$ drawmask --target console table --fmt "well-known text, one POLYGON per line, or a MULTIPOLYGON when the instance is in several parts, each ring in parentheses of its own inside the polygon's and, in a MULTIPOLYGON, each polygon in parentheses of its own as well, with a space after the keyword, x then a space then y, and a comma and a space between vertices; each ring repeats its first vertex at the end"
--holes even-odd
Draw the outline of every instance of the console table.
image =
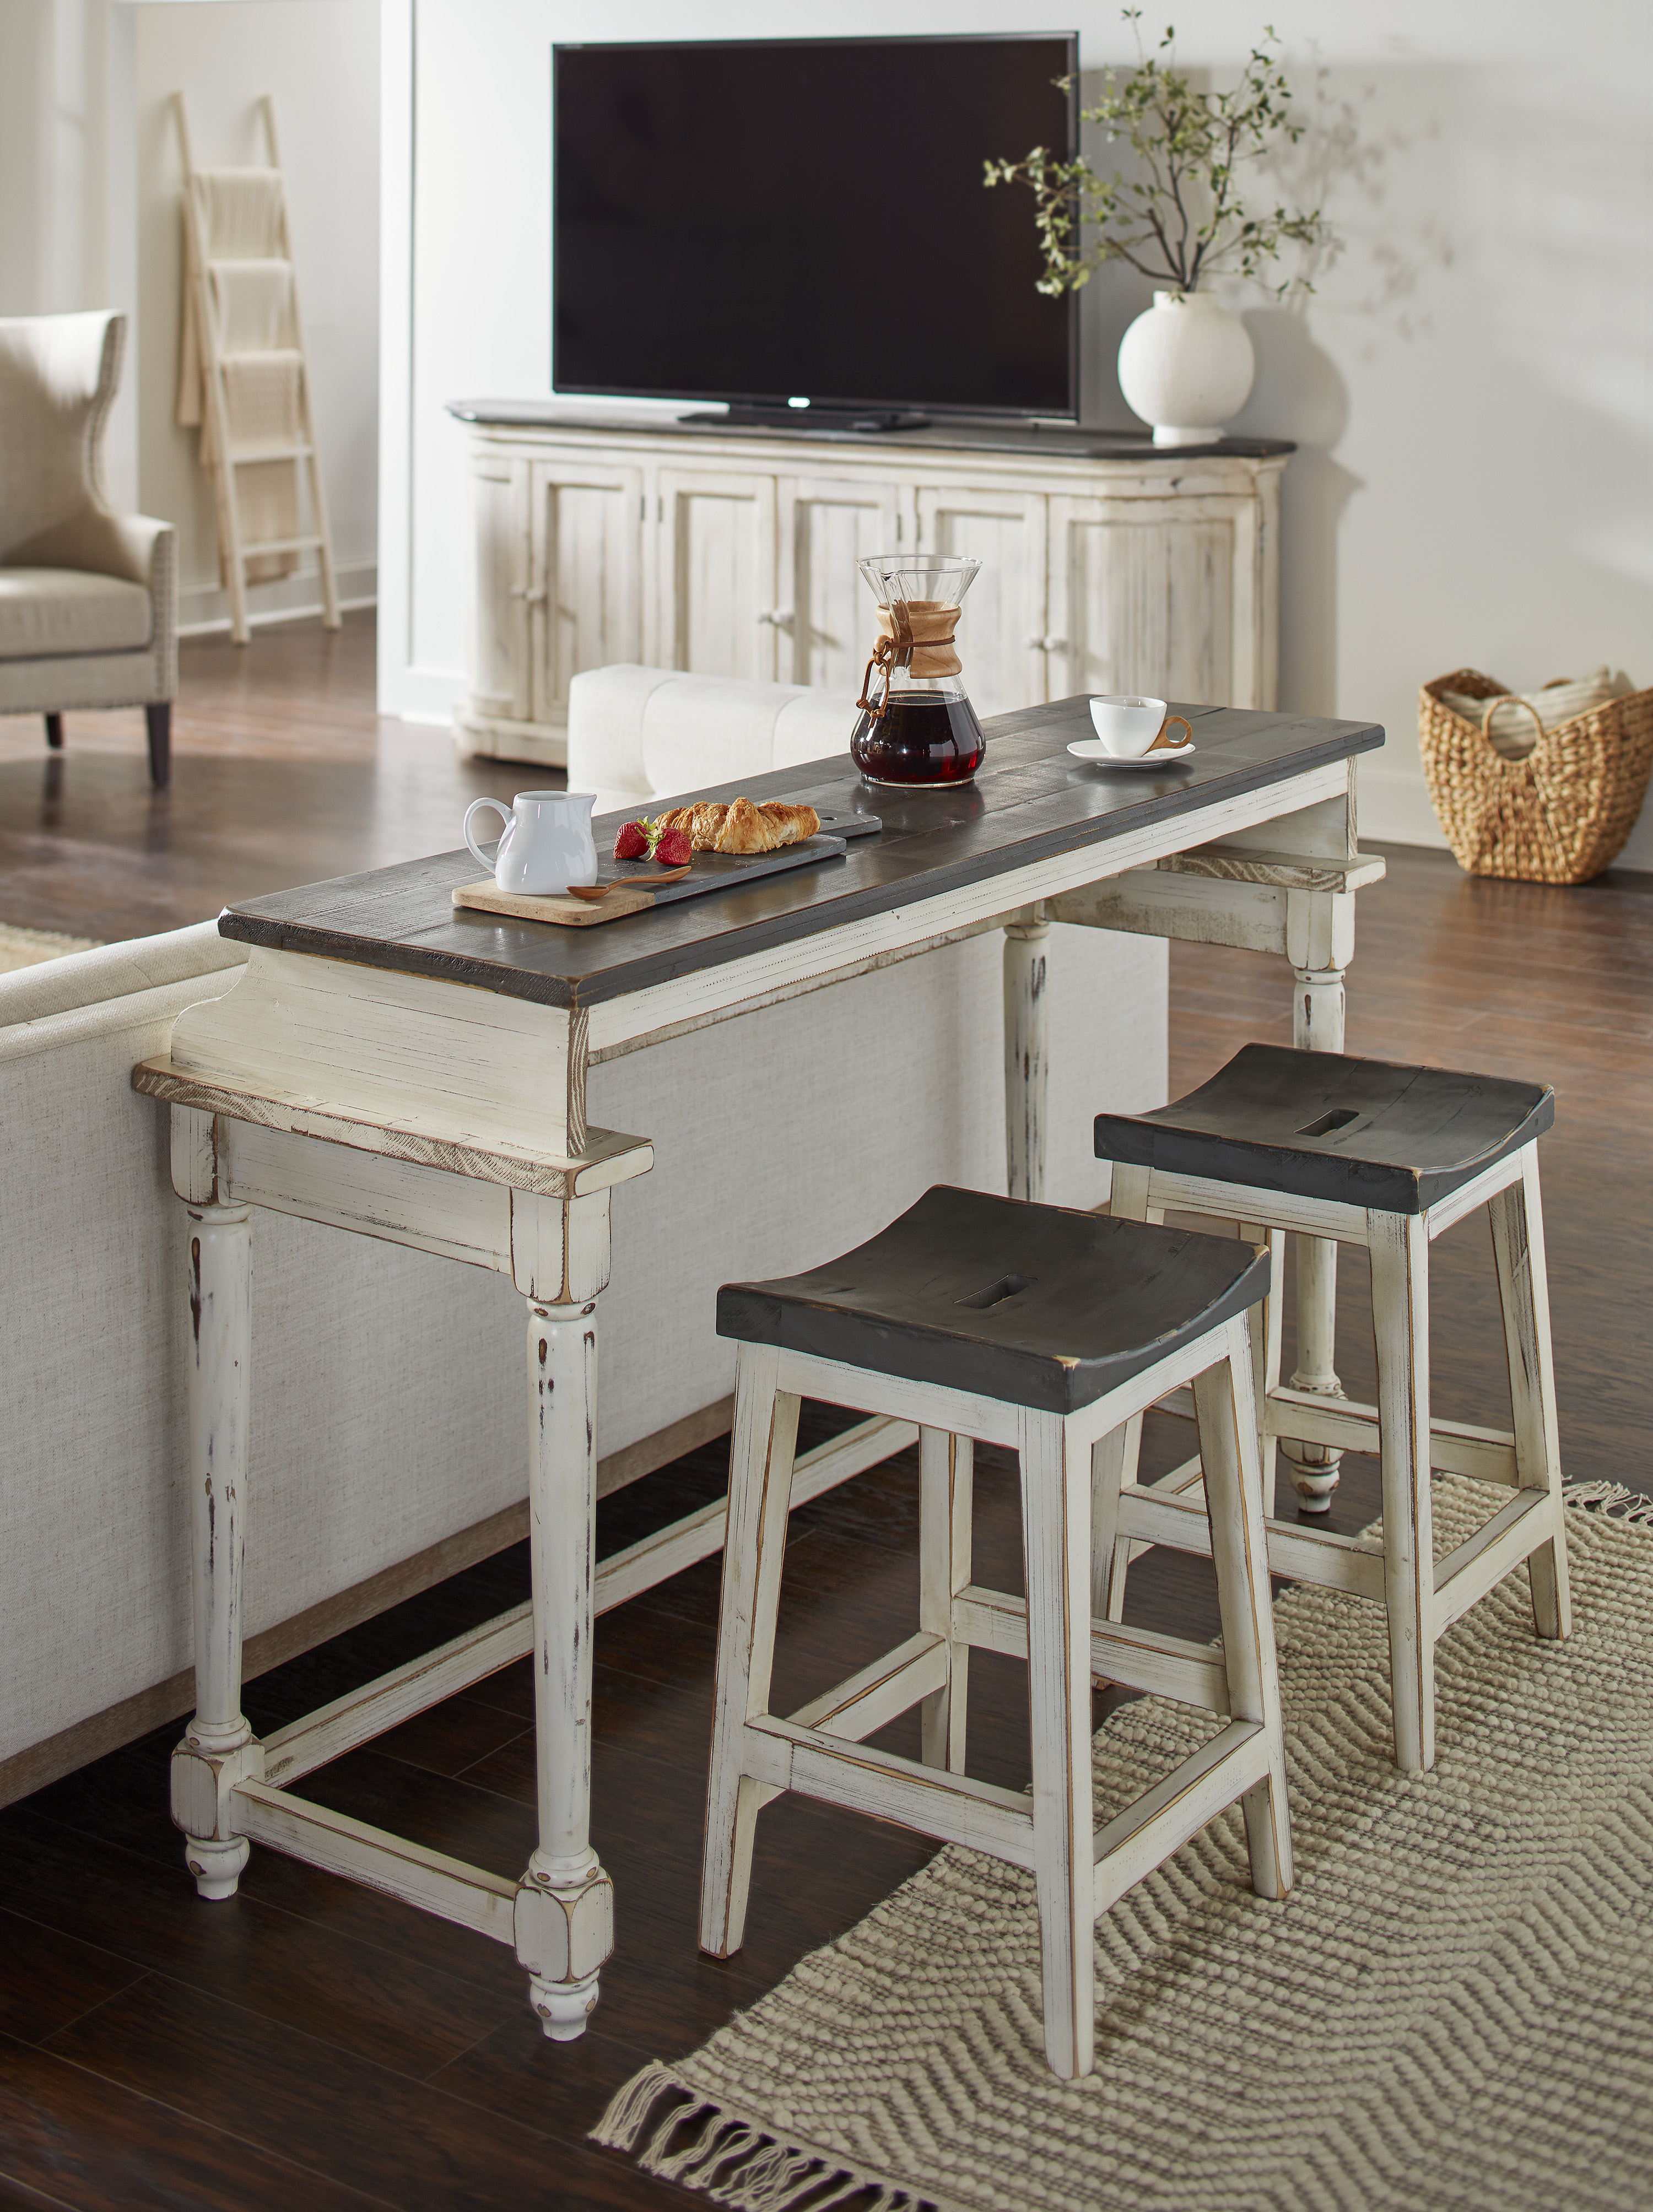
POLYGON ((1281 441, 1233 440, 1166 453, 1141 435, 1054 426, 948 426, 879 434, 585 412, 568 404, 454 401, 450 411, 472 426, 471 483, 476 564, 468 699, 454 715, 462 753, 563 765, 568 682, 578 672, 618 661, 853 692, 860 684, 872 612, 855 560, 904 547, 981 559, 960 635, 973 701, 988 715, 1076 694, 1138 691, 1269 709, 1276 698, 1279 479, 1292 447, 1281 441))
MULTIPOLYGON (((1190 706, 1198 757, 1180 767, 1128 773, 1077 763, 1064 748, 1091 728, 1082 698, 999 719, 977 785, 953 793, 876 794, 884 829, 836 860, 578 932, 453 909, 449 892, 476 868, 462 851, 279 895, 228 911, 220 928, 253 948, 238 986, 177 1018, 168 1054, 134 1071, 135 1087, 171 1105, 173 1182, 186 1211, 198 1708, 173 1759, 172 1808, 201 1893, 229 1896, 255 1841, 377 1888, 514 1948, 547 2034, 564 2040, 582 2032, 612 1940, 611 1887, 588 1841, 592 1617, 722 1545, 717 1504, 597 1565, 593 1557, 598 1301, 608 1281, 611 1192, 652 1165, 650 1139, 586 1126, 587 1066, 986 931, 1004 932, 1006 1111, 1011 1194, 1040 1195, 1045 1119, 1045 945, 1052 920, 1257 945, 1291 959, 1314 1044, 1340 1042, 1341 969, 1352 948, 1354 891, 1383 872, 1353 845, 1357 757, 1383 742, 1375 726, 1190 706), (507 1273, 525 1298, 532 1601, 259 1741, 240 1712, 242 1548, 249 1519, 250 1216, 263 1206, 507 1273), (520 1881, 467 1865, 331 1811, 295 1791, 302 1776, 531 1650, 535 1657, 538 1844, 520 1881)), ((793 1497, 808 1497, 912 1442, 910 1425, 870 1420, 799 1462, 793 1497)), ((811 787, 836 778, 845 808, 870 799, 847 759, 809 765, 811 787)), ((858 1739, 885 1718, 875 1686, 840 1721, 858 1739)), ((752 781, 754 799, 784 797, 796 769, 752 781)))

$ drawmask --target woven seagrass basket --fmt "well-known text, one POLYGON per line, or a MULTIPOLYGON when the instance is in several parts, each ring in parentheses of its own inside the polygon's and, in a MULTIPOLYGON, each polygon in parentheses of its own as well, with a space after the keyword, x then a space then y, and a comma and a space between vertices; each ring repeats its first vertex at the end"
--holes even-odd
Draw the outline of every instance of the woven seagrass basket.
POLYGON ((1531 753, 1516 761, 1500 756, 1482 728, 1442 703, 1439 694, 1449 691, 1490 701, 1507 696, 1505 686, 1474 670, 1462 668, 1422 686, 1419 704, 1419 743, 1426 787, 1453 854, 1466 872, 1564 885, 1585 882, 1612 865, 1635 826, 1653 771, 1653 689, 1613 699, 1538 735, 1531 753))

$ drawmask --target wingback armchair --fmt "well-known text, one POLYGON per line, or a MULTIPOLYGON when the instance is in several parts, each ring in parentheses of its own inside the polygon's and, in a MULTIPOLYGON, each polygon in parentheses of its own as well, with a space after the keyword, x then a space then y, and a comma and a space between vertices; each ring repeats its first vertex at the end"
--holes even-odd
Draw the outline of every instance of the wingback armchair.
POLYGON ((160 787, 168 781, 171 702, 176 690, 176 539, 169 524, 112 510, 101 479, 101 440, 120 375, 127 321, 122 313, 92 313, 0 320, 0 713, 42 712, 49 746, 61 748, 65 710, 144 707, 152 782, 160 787))

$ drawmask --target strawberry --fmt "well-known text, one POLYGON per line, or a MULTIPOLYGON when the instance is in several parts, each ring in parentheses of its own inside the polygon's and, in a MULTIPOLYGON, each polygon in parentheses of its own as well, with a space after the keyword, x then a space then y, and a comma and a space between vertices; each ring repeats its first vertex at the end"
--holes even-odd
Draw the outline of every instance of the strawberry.
POLYGON ((692 845, 689 833, 683 829, 672 828, 660 832, 653 847, 653 859, 664 867, 674 867, 687 865, 692 858, 692 845))
POLYGON ((646 825, 642 821, 629 821, 623 824, 617 835, 613 849, 613 857, 617 860, 628 860, 645 857, 649 849, 649 840, 646 825))

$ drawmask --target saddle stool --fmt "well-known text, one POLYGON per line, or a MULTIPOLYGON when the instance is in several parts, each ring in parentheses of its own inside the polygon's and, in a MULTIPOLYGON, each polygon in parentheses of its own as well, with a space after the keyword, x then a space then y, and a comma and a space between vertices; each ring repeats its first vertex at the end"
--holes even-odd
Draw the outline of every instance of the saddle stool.
POLYGON ((1234 1242, 939 1187, 872 1241, 807 1275, 720 1289, 717 1329, 739 1345, 701 1909, 701 1948, 720 1958, 741 1947, 757 1811, 787 1789, 981 1850, 1034 1871, 1040 1921, 1045 2050, 1058 2076, 1081 2077, 1093 2065, 1093 1920, 1228 1804, 1243 1800, 1254 1889, 1278 1899, 1292 1882, 1281 1725, 1263 1533, 1248 1311, 1267 1287, 1268 1258, 1234 1242), (804 1396, 918 1423, 921 1429, 921 1592, 917 1634, 786 1718, 768 1710, 799 1398, 804 1396), (1169 1388, 1192 1382, 1206 1466, 1206 1495, 1224 1630, 1221 1649, 1091 1620, 1090 1601, 1092 1453, 1099 1440, 1169 1388), (1091 1800, 1092 1672, 1225 1716, 1230 1723, 1144 1797, 1094 1828, 1091 1800), (964 1776, 968 1654, 972 1646, 1029 1660, 1032 1797, 964 1776), (972 1449, 978 1438, 1019 1453, 1027 1601, 973 1583, 970 1571, 972 1449), (864 1739, 916 1704, 921 1708, 919 1761, 866 1747, 864 1739))
MULTIPOLYGON (((1569 1590, 1536 1140, 1553 1122, 1554 1092, 1547 1086, 1294 1048, 1250 1044, 1187 1098, 1140 1115, 1098 1115, 1095 1152, 1115 1163, 1111 1214, 1153 1223, 1169 1208, 1241 1221, 1247 1235, 1292 1231, 1369 1249, 1379 1403, 1280 1388, 1278 1311, 1265 1323, 1261 1402, 1264 1486, 1271 1511, 1274 1444, 1281 1439, 1380 1454, 1383 1538, 1376 1543, 1269 1519, 1267 1552, 1275 1573, 1382 1601, 1388 1609, 1395 1753, 1402 1770, 1428 1770, 1435 1762, 1434 1644, 1449 1626, 1525 1559, 1538 1636, 1564 1639, 1570 1632, 1569 1590), (1429 1400, 1429 1247, 1433 1237, 1483 1206, 1490 1221, 1512 1395, 1513 1433, 1431 1419, 1429 1400), (1496 1482, 1512 1493, 1478 1532, 1437 1564, 1432 1557, 1431 1468, 1496 1482)), ((1116 1519, 1098 1528, 1097 1612, 1119 1617, 1131 1558, 1153 1544, 1205 1552, 1197 1459, 1150 1487, 1134 1482, 1139 1426, 1117 1441, 1116 1519)))

